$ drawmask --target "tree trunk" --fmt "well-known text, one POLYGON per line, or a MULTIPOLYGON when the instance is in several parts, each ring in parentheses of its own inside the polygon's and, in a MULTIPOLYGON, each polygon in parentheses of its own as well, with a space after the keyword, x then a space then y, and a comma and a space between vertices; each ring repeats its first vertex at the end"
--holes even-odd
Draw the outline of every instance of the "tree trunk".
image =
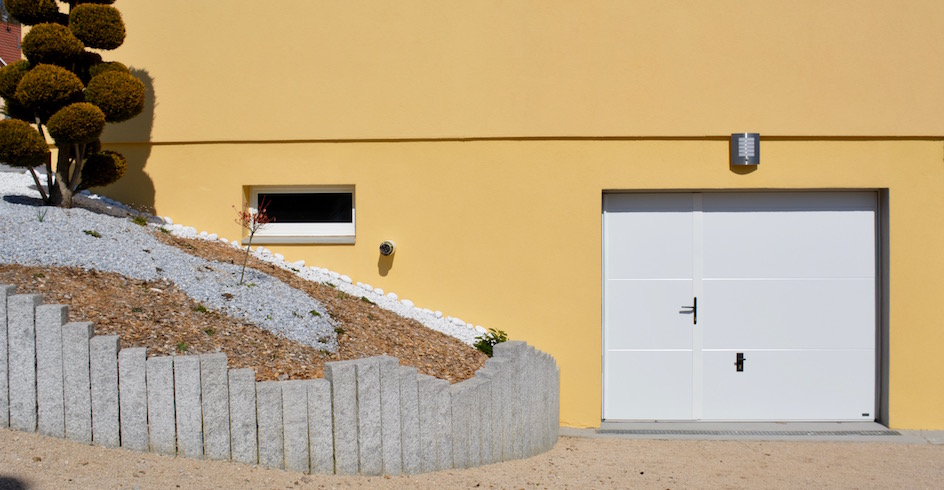
POLYGON ((71 208, 73 203, 72 197, 72 191, 69 186, 70 177, 69 174, 71 163, 67 153, 60 149, 55 172, 55 181, 52 186, 48 189, 49 195, 49 204, 55 206, 67 208, 71 208))
POLYGON ((56 185, 59 202, 54 204, 60 207, 67 208, 73 208, 73 193, 68 184, 68 178, 58 173, 56 185))

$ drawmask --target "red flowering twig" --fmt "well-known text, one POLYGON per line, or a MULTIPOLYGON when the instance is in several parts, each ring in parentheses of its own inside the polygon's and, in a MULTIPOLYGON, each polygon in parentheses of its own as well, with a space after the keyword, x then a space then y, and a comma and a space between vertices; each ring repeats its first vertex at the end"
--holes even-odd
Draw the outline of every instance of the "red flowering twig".
POLYGON ((259 203, 259 207, 255 210, 248 207, 248 203, 244 202, 242 207, 242 211, 236 210, 235 206, 233 207, 237 212, 237 217, 234 221, 249 232, 249 241, 248 241, 240 278, 239 285, 243 285, 243 278, 253 237, 256 232, 263 228, 268 224, 276 220, 266 214, 267 207, 269 203, 262 199, 259 203))

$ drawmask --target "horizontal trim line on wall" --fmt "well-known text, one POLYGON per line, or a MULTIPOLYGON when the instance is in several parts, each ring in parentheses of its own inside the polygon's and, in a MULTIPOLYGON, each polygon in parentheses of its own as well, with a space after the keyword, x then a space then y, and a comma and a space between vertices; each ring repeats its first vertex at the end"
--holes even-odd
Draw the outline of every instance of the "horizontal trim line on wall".
MULTIPOLYGON (((718 136, 505 136, 483 137, 438 137, 402 138, 335 138, 292 140, 226 140, 141 142, 119 141, 105 141, 104 144, 121 145, 183 146, 190 145, 240 145, 285 144, 336 143, 407 143, 430 142, 477 142, 500 141, 728 141, 731 134, 718 136)), ((936 136, 788 136, 766 135, 761 133, 761 142, 768 141, 940 141, 944 142, 944 135, 936 136)))

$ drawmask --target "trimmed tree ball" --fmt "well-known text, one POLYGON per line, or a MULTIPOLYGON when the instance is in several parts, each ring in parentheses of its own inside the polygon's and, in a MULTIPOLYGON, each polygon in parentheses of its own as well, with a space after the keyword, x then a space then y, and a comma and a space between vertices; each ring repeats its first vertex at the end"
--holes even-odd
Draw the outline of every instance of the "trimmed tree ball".
POLYGON ((35 113, 18 103, 12 99, 4 99, 4 104, 2 110, 3 114, 8 117, 24 121, 31 124, 35 122, 35 113))
POLYGON ((50 117, 47 126, 50 135, 59 145, 66 144, 76 144, 89 143, 98 139, 105 127, 105 116, 99 108, 89 102, 78 102, 63 108, 50 117))
POLYGON ((40 115, 43 120, 70 103, 82 101, 83 95, 83 85, 75 74, 59 66, 45 64, 37 66, 25 74, 19 82, 13 97, 26 108, 40 115))
POLYGON ((85 99, 99 107, 105 114, 107 122, 121 122, 136 116, 143 110, 145 99, 145 86, 142 82, 130 74, 114 70, 109 70, 101 73, 92 78, 85 92, 85 99))
POLYGON ((126 170, 126 159, 119 153, 108 150, 90 155, 86 161, 82 170, 79 190, 86 189, 92 187, 100 187, 113 183, 122 177, 126 170))
POLYGON ((31 64, 25 60, 21 60, 7 65, 0 69, 0 97, 7 99, 13 98, 17 86, 22 78, 31 67, 31 64))
POLYGON ((130 70, 127 66, 122 63, 118 62, 101 62, 96 64, 89 69, 89 72, 92 77, 96 76, 101 73, 108 71, 117 71, 125 73, 130 74, 130 70))
POLYGON ((59 14, 58 7, 55 0, 4 0, 4 4, 7 10, 16 20, 25 25, 34 25, 49 22, 55 22, 59 14))
POLYGON ((85 47, 69 28, 59 24, 49 23, 37 24, 25 35, 21 44, 23 53, 32 63, 37 64, 49 63, 64 66, 71 66, 72 62, 84 52, 85 47))
POLYGON ((0 120, 0 161, 15 167, 32 167, 43 164, 49 161, 50 151, 48 146, 36 129, 24 121, 13 119, 0 120))
POLYGON ((91 3, 84 3, 74 7, 69 16, 69 27, 77 38, 87 46, 93 48, 109 50, 117 48, 123 43, 125 36, 125 27, 119 11, 109 5, 103 5, 91 3))

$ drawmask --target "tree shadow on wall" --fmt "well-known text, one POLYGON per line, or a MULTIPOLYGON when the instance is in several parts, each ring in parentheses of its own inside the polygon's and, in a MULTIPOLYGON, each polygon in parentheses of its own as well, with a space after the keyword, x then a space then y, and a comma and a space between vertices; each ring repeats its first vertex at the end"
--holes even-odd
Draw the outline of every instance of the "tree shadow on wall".
POLYGON ((103 188, 92 188, 91 192, 103 194, 142 211, 154 213, 155 189, 153 182, 145 170, 152 148, 151 136, 155 115, 156 99, 153 80, 147 70, 131 68, 131 74, 143 82, 146 90, 144 108, 139 115, 125 122, 107 125, 102 137, 103 147, 122 153, 128 162, 124 176, 115 183, 103 188))

